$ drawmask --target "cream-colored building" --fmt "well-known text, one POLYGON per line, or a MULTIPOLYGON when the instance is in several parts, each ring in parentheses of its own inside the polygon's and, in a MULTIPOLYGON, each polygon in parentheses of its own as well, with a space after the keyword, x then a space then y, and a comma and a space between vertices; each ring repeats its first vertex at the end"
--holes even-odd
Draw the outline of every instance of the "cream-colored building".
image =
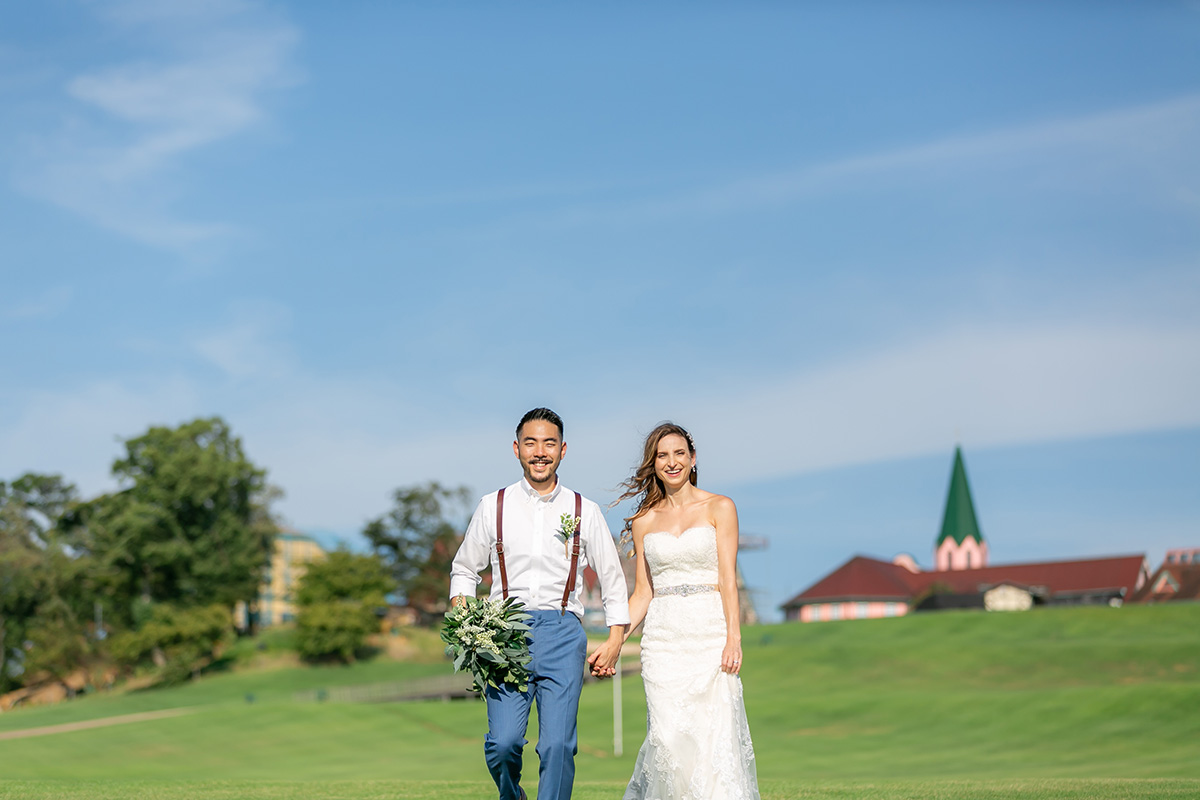
MULTIPOLYGON (((275 536, 273 553, 269 569, 265 575, 253 613, 258 625, 264 627, 294 622, 296 614, 295 591, 308 563, 325 558, 326 552, 313 538, 295 531, 282 531, 275 536)), ((246 608, 240 604, 236 612, 236 619, 243 623, 243 627, 248 627, 246 608)))

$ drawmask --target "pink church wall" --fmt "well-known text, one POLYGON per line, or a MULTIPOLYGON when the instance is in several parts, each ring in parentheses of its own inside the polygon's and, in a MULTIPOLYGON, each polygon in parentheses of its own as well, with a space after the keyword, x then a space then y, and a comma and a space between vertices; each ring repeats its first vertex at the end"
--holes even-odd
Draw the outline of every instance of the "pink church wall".
POLYGON ((987 566, 988 552, 986 543, 981 543, 971 539, 965 540, 961 546, 952 539, 948 537, 935 552, 935 559, 936 569, 940 571, 973 569, 987 566))
POLYGON ((901 616, 908 614, 908 605, 902 602, 869 602, 814 603, 801 607, 798 614, 789 618, 803 622, 813 622, 849 619, 868 619, 901 616))

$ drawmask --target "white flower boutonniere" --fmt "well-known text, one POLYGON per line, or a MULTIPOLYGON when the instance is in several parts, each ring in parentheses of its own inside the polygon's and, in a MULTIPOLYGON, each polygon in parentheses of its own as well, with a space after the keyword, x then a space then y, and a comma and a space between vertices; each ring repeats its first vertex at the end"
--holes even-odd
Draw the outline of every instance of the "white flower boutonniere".
POLYGON ((564 543, 567 557, 570 558, 570 543, 572 538, 578 529, 581 523, 581 519, 568 513, 563 513, 560 518, 560 527, 556 535, 560 537, 564 543))

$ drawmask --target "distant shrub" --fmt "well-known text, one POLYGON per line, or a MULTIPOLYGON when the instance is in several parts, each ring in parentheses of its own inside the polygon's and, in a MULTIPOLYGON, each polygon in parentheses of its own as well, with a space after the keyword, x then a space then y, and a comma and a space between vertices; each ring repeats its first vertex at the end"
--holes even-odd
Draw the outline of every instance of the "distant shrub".
POLYGON ((365 645, 367 637, 379 628, 376 610, 386 607, 386 595, 395 589, 395 583, 378 556, 353 554, 343 549, 330 553, 325 560, 309 563, 297 589, 296 647, 301 656, 309 660, 337 659, 347 663, 354 661, 365 645))
POLYGON ((219 604, 194 608, 181 609, 168 604, 160 604, 153 607, 142 625, 135 630, 122 633, 113 638, 111 652, 120 664, 132 667, 152 664, 157 670, 158 679, 165 683, 177 683, 197 674, 218 655, 221 649, 231 641, 233 635, 232 618, 228 608, 219 604))
POLYGON ((353 662, 364 646, 367 637, 376 630, 378 625, 373 607, 360 601, 343 600, 302 606, 297 616, 296 641, 297 650, 305 660, 323 660, 332 658, 348 663, 353 662))

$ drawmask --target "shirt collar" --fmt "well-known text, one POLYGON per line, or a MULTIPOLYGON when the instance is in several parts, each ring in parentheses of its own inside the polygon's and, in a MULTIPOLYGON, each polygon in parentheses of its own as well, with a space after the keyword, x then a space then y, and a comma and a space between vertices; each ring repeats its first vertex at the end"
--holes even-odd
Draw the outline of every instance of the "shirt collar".
POLYGON ((562 488, 562 481, 556 477, 556 483, 554 489, 548 494, 542 495, 530 484, 526 478, 522 477, 520 483, 529 498, 536 501, 539 500, 549 503, 554 501, 558 496, 562 488))

